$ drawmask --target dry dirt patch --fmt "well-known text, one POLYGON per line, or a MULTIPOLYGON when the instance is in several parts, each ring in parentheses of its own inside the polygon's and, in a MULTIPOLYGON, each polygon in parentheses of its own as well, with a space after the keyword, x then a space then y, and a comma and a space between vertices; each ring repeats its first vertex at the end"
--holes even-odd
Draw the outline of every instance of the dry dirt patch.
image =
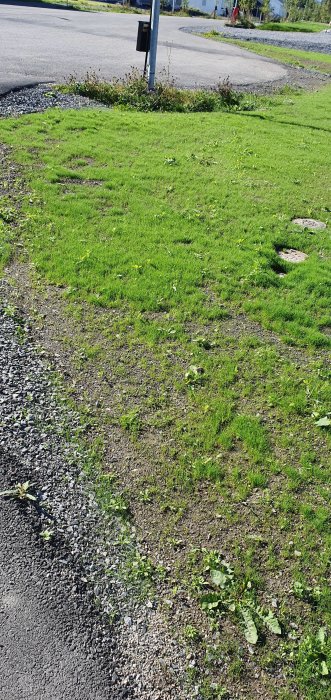
POLYGON ((292 223, 305 229, 317 230, 321 230, 326 228, 326 224, 324 222, 312 219, 306 218, 296 218, 292 220, 292 223))
POLYGON ((287 262, 294 263, 299 263, 303 262, 307 259, 308 255, 303 252, 295 249, 285 249, 279 251, 278 254, 281 259, 287 262))

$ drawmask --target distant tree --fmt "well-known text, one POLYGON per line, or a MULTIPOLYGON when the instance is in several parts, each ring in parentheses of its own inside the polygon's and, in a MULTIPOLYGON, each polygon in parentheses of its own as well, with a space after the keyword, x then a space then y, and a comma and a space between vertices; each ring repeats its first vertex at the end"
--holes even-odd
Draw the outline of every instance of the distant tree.
POLYGON ((287 19, 291 21, 305 20, 329 22, 331 18, 331 0, 322 0, 322 2, 318 2, 317 0, 285 0, 284 4, 286 13, 287 19))
POLYGON ((270 4, 270 0, 263 0, 261 7, 261 11, 263 18, 264 21, 267 21, 272 15, 271 7, 270 4))
POLYGON ((239 0, 239 5, 241 12, 242 10, 245 16, 250 15, 252 14, 254 9, 255 9, 257 4, 256 0, 239 0))
POLYGON ((324 22, 330 22, 331 20, 331 0, 323 0, 320 6, 320 20, 324 22))
POLYGON ((286 18, 291 21, 298 21, 301 17, 300 9, 301 9, 299 5, 300 1, 301 0, 285 0, 285 4, 286 18))

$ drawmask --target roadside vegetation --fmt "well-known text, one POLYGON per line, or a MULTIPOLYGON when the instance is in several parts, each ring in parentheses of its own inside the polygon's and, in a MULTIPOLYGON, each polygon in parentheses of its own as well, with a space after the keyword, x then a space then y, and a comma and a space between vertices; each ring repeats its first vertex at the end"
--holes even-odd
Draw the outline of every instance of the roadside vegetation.
POLYGON ((240 109, 251 109, 254 102, 245 96, 233 90, 228 80, 221 82, 213 89, 185 90, 178 88, 169 81, 162 81, 156 82, 154 91, 149 91, 147 81, 138 70, 128 74, 122 79, 114 79, 110 82, 101 81, 95 74, 88 74, 84 81, 78 81, 73 77, 68 84, 61 89, 65 92, 70 92, 94 99, 108 106, 115 106, 126 109, 134 109, 146 112, 203 112, 228 111, 240 109))
POLYGON ((316 71, 329 75, 331 74, 331 56, 327 54, 315 52, 309 52, 295 49, 291 49, 263 44, 257 42, 233 39, 222 36, 217 31, 212 31, 201 35, 207 38, 236 45, 246 50, 289 65, 316 71))
MULTIPOLYGON (((99 2, 96 0, 36 0, 42 4, 66 7, 68 9, 86 12, 103 12, 122 13, 145 14, 143 15, 149 14, 150 10, 149 8, 140 8, 130 4, 130 2, 99 2)), ((159 12, 164 15, 190 17, 211 17, 207 14, 194 8, 184 7, 172 13, 168 7, 164 5, 159 12)), ((30 0, 26 0, 28 5, 30 0)))
POLYGON ((282 21, 278 22, 268 21, 257 27, 262 30, 274 31, 291 32, 300 32, 309 33, 320 32, 328 28, 328 24, 321 22, 300 21, 294 22, 288 22, 282 21))
POLYGON ((62 320, 54 330, 70 363, 72 394, 97 432, 94 449, 111 474, 98 481, 100 502, 133 520, 146 550, 127 564, 127 579, 158 584, 164 613, 187 648, 188 672, 206 700, 234 697, 291 700, 324 700, 330 689, 331 662, 330 537, 330 459, 331 391, 329 353, 331 347, 329 145, 331 91, 329 87, 312 95, 290 91, 252 103, 248 111, 235 105, 222 111, 140 112, 121 102, 113 110, 51 111, 1 121, 1 140, 12 149, 11 156, 21 167, 29 192, 23 202, 19 223, 9 197, 1 199, 1 235, 5 265, 13 257, 17 266, 27 259, 32 268, 31 293, 39 325, 57 308, 62 320), (300 228, 292 220, 300 216, 325 222, 326 229, 300 228), (300 265, 288 262, 278 254, 295 248, 308 256, 300 265), (126 497, 112 496, 114 480, 126 497))
MULTIPOLYGON (((284 4, 284 9, 286 13, 286 18, 282 18, 275 16, 273 7, 271 7, 270 0, 264 0, 261 7, 263 22, 255 27, 261 29, 268 29, 274 31, 291 31, 314 32, 319 32, 326 29, 331 18, 331 0, 287 0, 284 4)), ((249 19, 254 22, 255 18, 250 16, 256 5, 254 0, 242 0, 240 6, 244 19, 249 19)))
MULTIPOLYGON (((135 7, 131 7, 129 3, 113 2, 115 3, 99 2, 96 0, 37 0, 41 5, 45 5, 65 7, 68 9, 86 12, 106 12, 146 14, 147 11, 135 7)), ((28 5, 30 0, 26 0, 28 5)))

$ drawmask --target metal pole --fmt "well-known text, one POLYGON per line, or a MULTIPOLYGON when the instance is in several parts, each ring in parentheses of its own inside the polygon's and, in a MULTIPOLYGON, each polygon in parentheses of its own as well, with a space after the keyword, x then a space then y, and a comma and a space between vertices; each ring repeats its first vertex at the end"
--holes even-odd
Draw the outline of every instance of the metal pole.
MULTIPOLYGON (((145 79, 147 72, 147 68, 149 56, 150 47, 150 43, 149 41, 149 46, 146 52, 145 57, 144 68, 143 75, 145 79)), ((152 4, 150 8, 149 25, 149 33, 151 34, 152 13, 152 4)))
POLYGON ((148 82, 148 86, 149 90, 154 90, 156 67, 156 58, 157 52, 158 32, 159 23, 160 7, 160 0, 153 0, 152 8, 151 23, 151 37, 150 44, 149 63, 148 82))

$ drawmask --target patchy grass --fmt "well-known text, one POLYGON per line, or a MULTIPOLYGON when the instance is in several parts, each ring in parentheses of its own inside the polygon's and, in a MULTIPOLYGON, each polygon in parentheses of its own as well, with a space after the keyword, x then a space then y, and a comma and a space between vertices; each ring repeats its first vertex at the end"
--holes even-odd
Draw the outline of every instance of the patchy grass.
POLYGON ((290 49, 269 45, 251 41, 228 39, 214 31, 202 35, 206 38, 210 38, 219 41, 236 45, 246 50, 286 64, 311 70, 315 70, 325 74, 331 75, 331 56, 323 53, 302 51, 303 50, 290 49))
POLYGON ((18 224, 20 204, 23 197, 22 187, 17 168, 10 164, 6 158, 6 150, 1 144, 0 149, 1 164, 0 181, 0 271, 9 262, 11 257, 13 244, 17 240, 19 228, 18 224))
POLYGON ((98 478, 99 498, 109 512, 132 513, 144 549, 123 574, 130 580, 156 583, 158 565, 164 610, 197 660, 188 670, 206 698, 227 696, 321 700, 328 691, 330 608, 328 581, 331 549, 329 494, 330 464, 330 429, 316 424, 331 413, 330 369, 326 352, 330 345, 330 204, 327 196, 330 88, 313 95, 282 95, 262 100, 256 111, 187 114, 112 111, 50 112, 1 121, 2 137, 25 172, 30 192, 23 205, 23 240, 36 272, 33 305, 45 315, 45 327, 61 345, 74 398, 87 402, 103 439, 105 464, 116 470, 118 493, 115 497, 108 478, 98 478), (297 229, 290 221, 298 215, 325 220, 328 228, 314 233, 297 229), (280 261, 277 252, 281 246, 301 249, 308 254, 307 261, 297 266, 280 261), (49 283, 45 294, 37 296, 41 278, 49 283))

